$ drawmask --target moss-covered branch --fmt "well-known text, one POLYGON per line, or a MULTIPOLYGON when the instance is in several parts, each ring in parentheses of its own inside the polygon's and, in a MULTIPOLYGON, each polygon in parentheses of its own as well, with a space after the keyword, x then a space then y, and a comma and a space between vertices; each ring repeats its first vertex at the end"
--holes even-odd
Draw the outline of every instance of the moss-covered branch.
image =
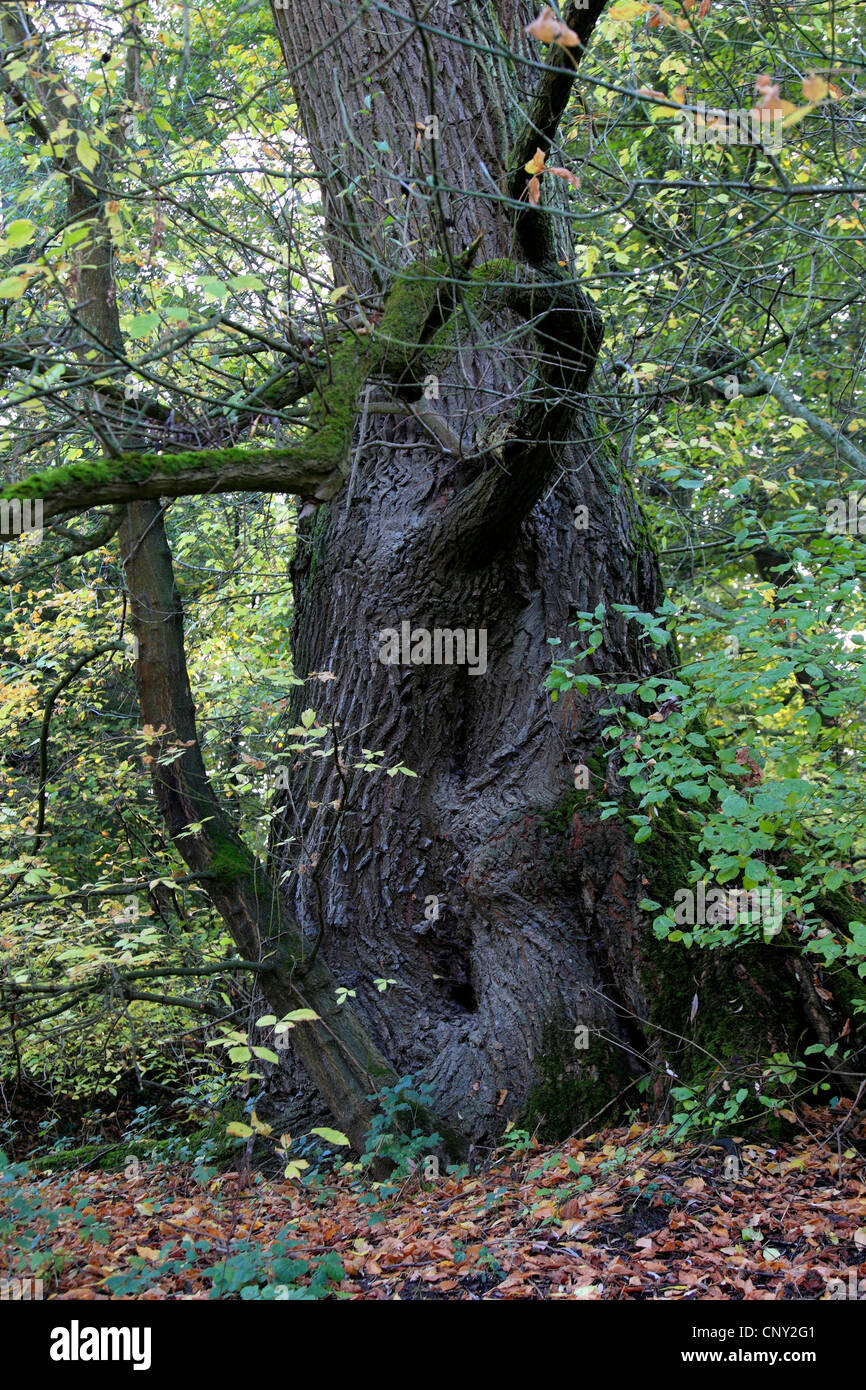
MULTIPOLYGON (((453 310, 453 297, 441 292, 450 284, 438 263, 414 266, 396 278, 379 325, 366 331, 346 335, 333 352, 327 368, 312 394, 315 425, 299 440, 281 447, 200 449, 168 453, 125 452, 117 456, 82 462, 35 474, 2 490, 0 500, 37 499, 43 503, 42 520, 100 505, 223 491, 278 491, 327 501, 340 490, 348 476, 355 403, 363 382, 374 372, 402 378, 411 370, 428 340, 453 310)), ((0 537, 15 533, 8 507, 0 515, 0 537)), ((473 245, 462 259, 465 266, 476 250, 473 245)))

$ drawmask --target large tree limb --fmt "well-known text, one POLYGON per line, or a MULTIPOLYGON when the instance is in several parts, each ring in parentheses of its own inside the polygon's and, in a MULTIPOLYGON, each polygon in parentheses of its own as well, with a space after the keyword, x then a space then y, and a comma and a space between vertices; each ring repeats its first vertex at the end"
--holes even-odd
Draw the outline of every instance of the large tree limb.
POLYGON ((522 310, 534 329, 539 351, 537 372, 528 403, 512 421, 495 425, 493 439, 479 474, 453 498, 437 519, 430 536, 431 550, 446 552, 462 564, 477 566, 487 563, 494 552, 510 545, 518 528, 557 475, 564 448, 573 435, 576 408, 592 374, 603 335, 603 324, 596 307, 573 278, 528 271, 526 289, 508 288, 504 297, 510 308, 522 310))
POLYGON ((818 438, 831 447, 835 455, 845 461, 862 477, 866 477, 866 453, 837 427, 825 420, 797 397, 782 381, 778 375, 764 372, 753 363, 750 368, 752 381, 738 386, 737 396, 770 395, 780 403, 788 415, 802 420, 818 438))
MULTIPOLYGON (((453 300, 441 292, 450 284, 440 263, 415 266, 398 277, 389 294, 380 324, 372 331, 347 335, 333 352, 326 375, 316 383, 315 415, 318 423, 302 440, 282 447, 255 449, 232 448, 158 453, 130 452, 35 474, 2 490, 0 500, 41 499, 44 520, 107 503, 234 491, 276 491, 327 501, 341 489, 349 475, 355 401, 364 382, 376 371, 401 381, 410 375, 425 346, 453 310, 453 300)), ((8 507, 0 515, 0 538, 15 533, 8 507)), ((473 244, 460 262, 465 269, 478 247, 473 244)))

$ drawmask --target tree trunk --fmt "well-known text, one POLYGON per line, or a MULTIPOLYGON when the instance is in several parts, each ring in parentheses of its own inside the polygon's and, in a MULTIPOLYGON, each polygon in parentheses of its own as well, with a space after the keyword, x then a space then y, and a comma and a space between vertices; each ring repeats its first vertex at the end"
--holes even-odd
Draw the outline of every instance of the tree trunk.
MULTIPOLYGON (((354 745, 384 750, 386 767, 402 760, 418 778, 361 775, 339 828, 339 848, 320 873, 295 873, 290 896, 299 921, 311 938, 324 926, 323 949, 340 984, 351 989, 373 1034, 398 1068, 432 1080, 440 1113, 475 1140, 485 1138, 523 1108, 534 1085, 573 1048, 576 1024, 615 1040, 629 1036, 611 1001, 605 939, 613 922, 630 931, 636 922, 637 870, 619 834, 608 827, 583 842, 567 814, 575 763, 597 752, 601 722, 591 701, 563 701, 552 710, 541 685, 549 663, 548 636, 565 636, 574 613, 616 600, 652 609, 661 597, 657 565, 631 493, 602 443, 585 400, 570 415, 565 446, 545 442, 536 469, 480 467, 477 461, 506 416, 514 419, 533 369, 533 341, 516 314, 488 314, 475 328, 465 317, 437 368, 433 406, 460 445, 448 456, 421 423, 370 413, 353 457, 351 488, 301 529, 295 565, 294 670, 332 672, 336 680, 306 687, 291 715, 309 702, 354 745), (386 629, 468 629, 486 633, 487 667, 483 675, 463 665, 385 665, 378 657, 386 629), (574 525, 577 505, 587 507, 588 529, 574 525), (397 981, 382 992, 374 979, 397 981)), ((514 69, 440 36, 378 9, 360 16, 323 55, 311 59, 322 39, 345 25, 345 7, 327 4, 314 13, 299 5, 275 13, 311 150, 320 171, 335 275, 369 306, 388 275, 449 243, 452 255, 480 236, 484 262, 515 254, 515 209, 489 198, 491 177, 508 191, 509 160, 521 134, 528 90, 514 69), (427 173, 455 192, 429 200, 423 180, 427 173), (417 138, 436 116, 439 140, 417 138), (381 63, 380 81, 369 87, 364 75, 381 63)), ((298 830, 311 860, 324 851, 340 788, 324 759, 296 773, 274 846, 298 830)), ((470 43, 487 37, 527 54, 528 8, 499 4, 497 36, 489 6, 436 4, 426 22, 470 43)), ((606 651, 623 670, 646 670, 646 659, 614 622, 606 651)), ((589 1072, 613 1059, 608 1044, 592 1050, 589 1072)), ((275 847, 280 870, 299 862, 275 847)), ((585 383, 593 364, 587 345, 581 375, 585 383)), ((571 257, 563 235, 557 261, 571 257)))
MULTIPOLYGON (((543 688, 552 637, 566 638, 575 613, 607 606, 601 674, 606 681, 649 674, 658 660, 611 610, 616 602, 652 611, 662 598, 657 560, 627 478, 600 434, 585 392, 600 338, 591 305, 579 296, 533 334, 524 315, 482 292, 432 357, 433 397, 437 442, 426 419, 366 411, 355 437, 350 487, 300 527, 296 558, 293 657, 297 674, 331 672, 335 680, 309 681, 292 705, 290 722, 309 704, 352 750, 383 750, 385 767, 404 762, 418 777, 358 774, 348 801, 329 761, 296 764, 271 851, 295 915, 309 941, 322 932, 322 951, 383 1052, 398 1070, 433 1082, 438 1113, 475 1141, 487 1141, 514 1116, 543 1116, 549 1132, 569 1130, 614 1101, 651 1062, 661 1067, 687 1050, 712 1069, 732 1053, 751 1062, 794 1041, 798 981, 788 956, 751 951, 723 961, 657 943, 638 906, 663 881, 685 887, 690 857, 674 811, 654 843, 661 862, 641 861, 620 824, 599 821, 594 802, 619 791, 600 740, 607 693, 551 704, 543 688), (459 664, 388 664, 380 658, 387 632, 462 628, 486 635, 486 671, 459 664), (577 762, 592 769, 590 791, 573 790, 577 762), (699 1024, 688 1022, 693 994, 704 1000, 699 1024)), ((396 271, 444 253, 446 267, 480 235, 480 261, 507 265, 501 284, 526 268, 551 276, 571 259, 566 220, 513 206, 527 150, 548 142, 525 128, 526 109, 545 114, 535 73, 476 51, 478 40, 528 54, 526 5, 432 4, 415 27, 411 0, 349 16, 343 4, 274 11, 305 130, 320 175, 335 275, 369 311, 396 271), (439 140, 423 136, 436 115, 439 140)), ((389 401, 406 383, 368 385, 366 403, 389 401)), ((288 1069, 297 1104, 311 1102, 304 1076, 288 1069)), ((589 32, 596 13, 566 15, 589 32)))

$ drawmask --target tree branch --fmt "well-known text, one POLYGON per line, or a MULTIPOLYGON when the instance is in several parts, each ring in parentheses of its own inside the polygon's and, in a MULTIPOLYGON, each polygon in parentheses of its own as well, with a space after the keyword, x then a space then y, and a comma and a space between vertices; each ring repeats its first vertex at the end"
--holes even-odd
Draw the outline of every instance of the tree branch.
MULTIPOLYGON (((549 68, 541 77, 524 126, 515 144, 508 179, 508 193, 516 201, 523 201, 531 176, 524 168, 538 149, 549 152, 572 91, 580 60, 597 21, 605 7, 606 0, 589 0, 584 8, 572 2, 563 10, 563 21, 578 37, 579 45, 564 47, 557 43, 550 44, 545 57, 549 68)), ((517 215, 517 233, 526 256, 536 264, 552 258, 553 233, 545 209, 527 205, 526 210, 517 215)))
POLYGON ((306 945, 301 929, 288 911, 273 880, 228 824, 207 776, 198 740, 184 649, 183 617, 160 511, 152 502, 130 505, 121 535, 124 566, 130 591, 132 625, 139 642, 137 676, 142 717, 154 734, 148 751, 154 790, 167 828, 191 872, 213 874, 205 889, 223 918, 243 958, 272 966, 262 978, 268 1002, 279 1015, 300 1007, 313 1008, 318 1018, 295 1029, 292 1043, 331 1110, 360 1152, 373 1117, 367 1095, 394 1080, 393 1071, 349 1006, 336 1007, 336 983, 320 957, 299 983, 294 970, 305 963, 306 945), (183 754, 161 761, 159 754, 180 749, 183 754))
MULTIPOLYGON (((318 398, 315 409, 319 424, 300 441, 282 447, 255 449, 232 448, 161 453, 122 452, 116 457, 75 464, 33 475, 0 491, 0 500, 41 499, 44 520, 99 505, 217 492, 274 491, 329 501, 348 479, 356 397, 366 379, 374 372, 406 379, 430 338, 454 310, 441 290, 450 283, 437 262, 413 267, 396 279, 377 329, 344 337, 332 355, 327 375, 317 383, 318 398)), ((15 533, 8 507, 0 517, 0 539, 15 533)), ((465 267, 477 248, 477 242, 460 259, 465 267)))
POLYGON ((480 474, 453 498, 436 520, 429 538, 430 548, 471 567, 487 564, 494 553, 512 544, 515 533, 554 478, 561 463, 563 450, 573 437, 575 412, 594 368, 603 333, 602 319, 592 300, 582 290, 579 283, 562 273, 561 278, 528 270, 526 289, 505 288, 505 299, 510 308, 519 308, 533 325, 539 348, 537 376, 528 403, 513 421, 495 426, 496 441, 484 458, 480 474))

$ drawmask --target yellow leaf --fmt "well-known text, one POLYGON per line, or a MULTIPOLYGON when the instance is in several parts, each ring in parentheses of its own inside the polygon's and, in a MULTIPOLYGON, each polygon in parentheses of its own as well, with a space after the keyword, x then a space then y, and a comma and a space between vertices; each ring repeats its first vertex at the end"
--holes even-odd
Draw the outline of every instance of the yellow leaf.
POLYGON ((76 157, 81 165, 90 172, 93 172, 99 161, 99 155, 93 148, 84 132, 79 132, 78 139, 76 145, 76 157))
POLYGON ((0 281, 0 298, 17 299, 23 294, 27 287, 28 283, 27 277, 18 275, 6 277, 0 281))
POLYGON ((619 0, 619 2, 613 5, 607 13, 607 17, 621 21, 628 21, 639 17, 650 9, 650 3, 643 3, 643 0, 619 0))
POLYGON ((231 1122, 226 1127, 226 1133, 237 1137, 248 1138, 252 1135, 253 1131, 250 1127, 239 1122, 231 1122))
POLYGON ((524 168, 526 172, 532 175, 536 175, 542 173, 545 168, 545 153, 538 147, 535 153, 531 159, 525 164, 524 168))
POLYGON ((802 83, 802 94, 807 102, 820 102, 829 92, 829 82, 811 72, 802 83))
POLYGON ((781 105, 783 110, 782 127, 785 129, 791 128, 803 120, 805 116, 811 113, 815 108, 813 104, 797 108, 792 108, 786 112, 784 108, 790 105, 784 101, 781 105))
POLYGON ((339 1146, 348 1146, 350 1142, 348 1138, 341 1132, 331 1128, 325 1127, 312 1128, 310 1132, 320 1137, 327 1142, 339 1146))

